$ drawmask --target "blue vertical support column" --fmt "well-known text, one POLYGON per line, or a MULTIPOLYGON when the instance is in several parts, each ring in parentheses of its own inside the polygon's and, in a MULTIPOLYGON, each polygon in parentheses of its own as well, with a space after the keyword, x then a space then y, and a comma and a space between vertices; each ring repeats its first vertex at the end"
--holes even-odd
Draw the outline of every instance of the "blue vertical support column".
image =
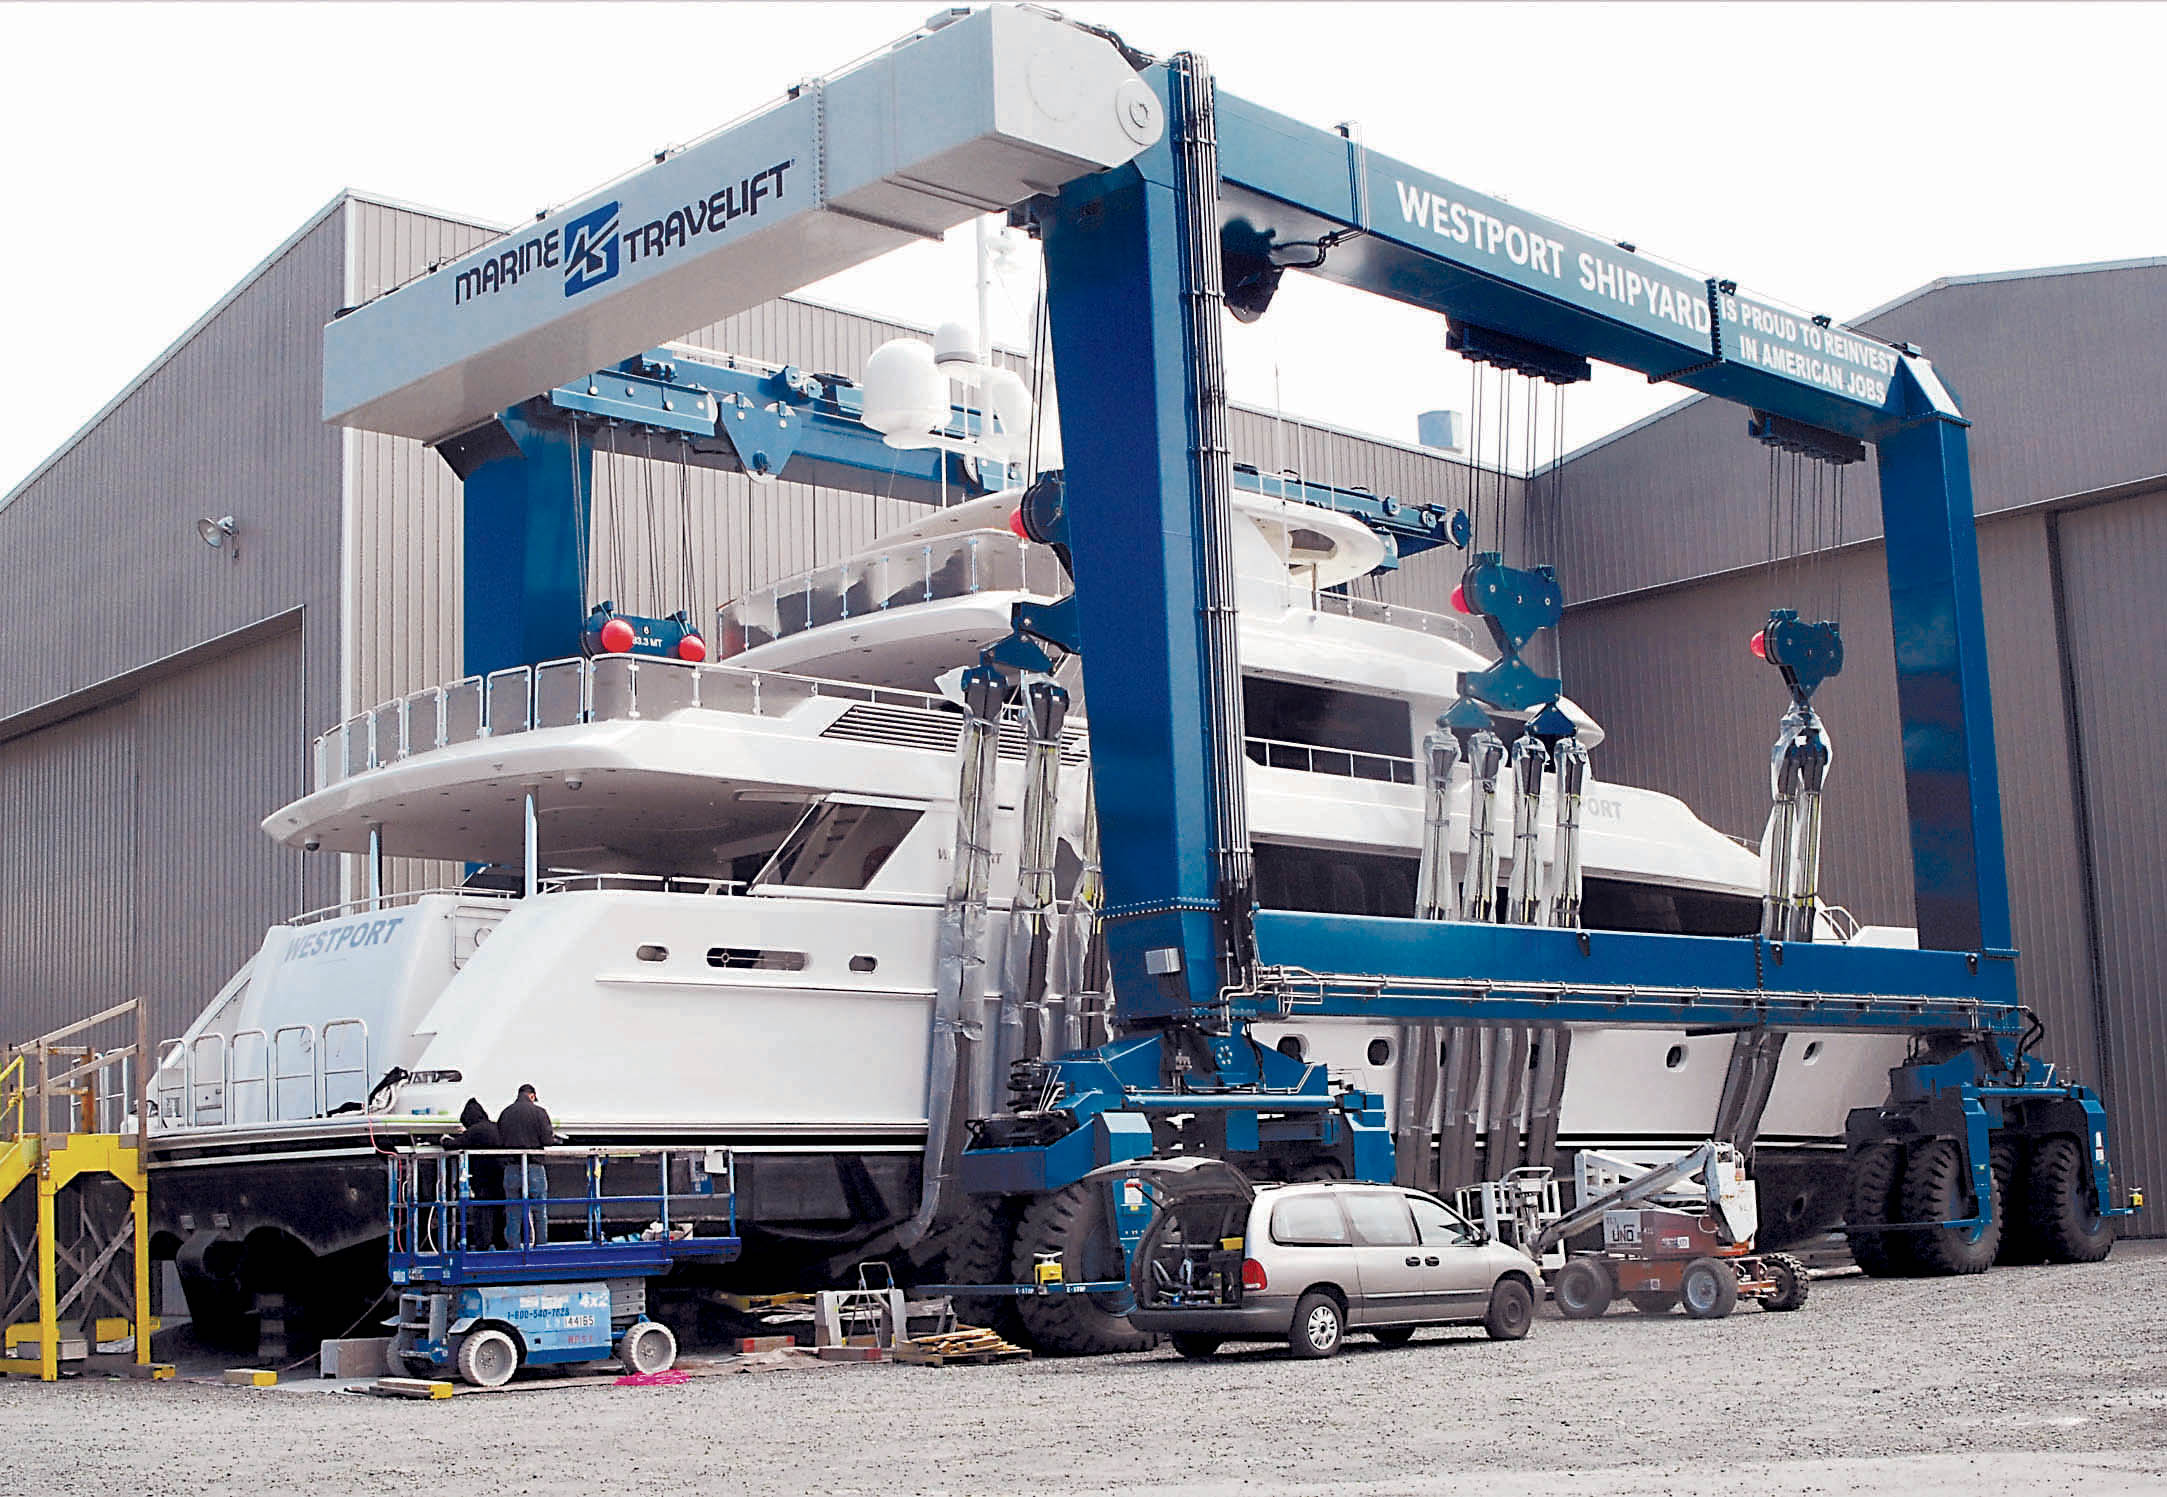
MULTIPOLYGON (((1108 952, 1125 1022, 1176 1017, 1214 1000, 1222 979, 1213 794, 1213 736, 1242 728, 1213 721, 1204 607, 1203 480, 1191 430, 1199 395, 1184 339, 1180 196, 1170 111, 1168 137, 1129 165, 1070 185, 1041 216, 1053 344, 1064 392, 1062 433, 1076 598, 1091 711, 1096 804, 1103 848, 1108 952)), ((1168 72, 1155 68, 1148 77, 1166 102, 1168 72)))
POLYGON ((1919 943, 1922 948, 1974 952, 2003 963, 2013 962, 2000 797, 1965 419, 1929 365, 1906 355, 1895 377, 1904 415, 1875 431, 1899 700, 1919 943))
POLYGON ((587 531, 592 452, 570 426, 537 426, 514 409, 480 431, 445 444, 444 455, 464 482, 463 561, 463 669, 469 676, 579 654, 584 613, 582 564, 577 537, 587 531))

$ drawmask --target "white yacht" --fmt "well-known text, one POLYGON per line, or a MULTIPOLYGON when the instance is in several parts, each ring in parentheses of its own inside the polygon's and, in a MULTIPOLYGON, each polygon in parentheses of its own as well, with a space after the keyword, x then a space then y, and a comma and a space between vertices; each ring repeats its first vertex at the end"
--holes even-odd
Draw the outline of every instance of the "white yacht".
MULTIPOLYGON (((573 1142, 725 1145, 735 1150, 744 1283, 770 1288, 817 1278, 881 1243, 918 1208, 942 910, 955 824, 959 714, 935 682, 1008 632, 1012 604, 1068 591, 1057 555, 1011 530, 1013 491, 933 511, 865 552, 738 599, 720 610, 714 664, 617 655, 570 659, 430 688, 355 717, 317 740, 312 791, 264 820, 269 835, 294 846, 466 864, 465 886, 371 898, 281 923, 160 1060, 157 1226, 201 1322, 229 1326, 258 1292, 314 1286, 318 1331, 383 1279, 383 1146, 447 1132, 470 1095, 495 1110, 529 1082, 573 1142), (533 883, 520 873, 531 820, 539 853, 533 883)), ((1244 492, 1235 499, 1251 826, 1265 907, 1411 916, 1423 812, 1416 748, 1466 671, 1488 663, 1464 622, 1336 592, 1379 564, 1384 543, 1357 518, 1288 498, 1244 492)), ((1486 1041, 1485 1070, 1459 1117, 1431 1116, 1540 1153, 1677 1148, 1709 1135, 1732 1039, 1622 1029, 1575 1034, 1559 1093, 1541 1099, 1527 1042, 1486 1041)), ((1759 925, 1760 858, 1668 796, 1591 779, 1584 801, 1585 924, 1604 928, 1746 935, 1759 925)), ((1761 1126, 1758 1162, 1768 1245, 1824 1228, 1840 1213, 1844 1113, 1879 1098, 1902 1041, 1792 1036, 1761 1126)), ((1390 1100, 1397 1083, 1401 1026, 1319 1019, 1263 1027, 1264 1038, 1390 1100)), ((1058 886, 1064 917, 1087 862, 1088 713, 1072 663, 1063 679, 1079 698, 1061 749, 1058 886)), ((988 973, 1000 973, 1026 742, 1016 724, 1003 729, 988 973)), ((988 1045, 971 1096, 996 1107, 988 1045)), ((1575 712, 1599 770, 1601 727, 1575 712)))

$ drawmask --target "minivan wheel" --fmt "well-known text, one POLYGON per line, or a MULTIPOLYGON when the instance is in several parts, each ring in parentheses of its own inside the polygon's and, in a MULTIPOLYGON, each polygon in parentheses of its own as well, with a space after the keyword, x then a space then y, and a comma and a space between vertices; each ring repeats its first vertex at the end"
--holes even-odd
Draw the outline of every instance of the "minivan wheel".
POLYGON ((1304 1359, 1330 1358, 1340 1350, 1344 1336, 1344 1314, 1337 1300, 1325 1291, 1311 1291, 1297 1303, 1289 1338, 1290 1348, 1293 1357, 1304 1359))
POLYGON ((1173 1332, 1169 1338, 1174 1350, 1185 1359, 1200 1360, 1212 1357, 1223 1342, 1221 1337, 1206 1334, 1173 1332))
POLYGON ((1519 1340, 1527 1335, 1533 1319, 1533 1301, 1531 1289, 1524 1280, 1513 1277, 1500 1280, 1494 1287, 1483 1325, 1490 1338, 1496 1340, 1519 1340))
POLYGON ((1410 1343, 1416 1332, 1417 1327, 1407 1326, 1392 1326, 1373 1329, 1369 1334, 1381 1345, 1388 1348, 1402 1347, 1410 1343))

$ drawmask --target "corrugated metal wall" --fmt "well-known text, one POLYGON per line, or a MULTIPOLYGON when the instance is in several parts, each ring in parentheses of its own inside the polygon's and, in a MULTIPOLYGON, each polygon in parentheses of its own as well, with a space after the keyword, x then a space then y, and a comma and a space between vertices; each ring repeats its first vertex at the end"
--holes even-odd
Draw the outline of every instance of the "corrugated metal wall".
POLYGON ((7 808, 7 833, 0 837, 0 971, 0 1013, 5 1015, 4 1043, 27 1040, 129 996, 136 917, 134 895, 135 703, 128 699, 0 745, 0 804, 7 808))
POLYGON ((16 561, 7 578, 15 641, 0 678, 0 1041, 21 1039, 138 992, 154 1001, 153 1032, 174 1032, 249 954, 271 918, 335 898, 337 868, 272 847, 254 821, 299 788, 309 725, 337 720, 340 440, 319 423, 319 327, 341 303, 342 219, 335 203, 313 219, 0 504, 0 553, 16 561), (237 551, 212 552, 197 536, 196 521, 232 514, 238 522, 237 551))
MULTIPOLYGON (((2066 514, 2058 521, 2075 730, 2082 758, 2101 1003, 2099 1034, 2129 1182, 2155 1185, 2167 1177, 2167 981, 2167 923, 2161 920, 2159 892, 2167 819, 2147 748, 2158 740, 2157 695, 2149 666, 2167 659, 2167 620, 2160 611, 2161 558, 2167 557, 2167 492, 2066 514)), ((2151 1232, 2167 1231, 2167 1206, 2148 1206, 2140 1224, 2151 1232)))
POLYGON ((312 903, 302 881, 309 857, 273 842, 259 829, 262 816, 303 792, 306 731, 303 710, 302 635, 297 618, 292 629, 145 686, 137 696, 133 857, 132 992, 151 1002, 153 1038, 176 1036, 256 947, 269 920, 300 911, 312 903))

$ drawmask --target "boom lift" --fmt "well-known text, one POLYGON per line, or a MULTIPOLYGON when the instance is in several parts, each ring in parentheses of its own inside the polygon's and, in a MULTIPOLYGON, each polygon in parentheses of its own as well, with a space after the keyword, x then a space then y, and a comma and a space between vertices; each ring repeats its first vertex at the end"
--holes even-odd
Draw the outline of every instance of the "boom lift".
MULTIPOLYGON (((897 469, 838 380, 712 367, 657 347, 668 338, 980 212, 1007 210, 1044 243, 1053 350, 1069 394, 1062 470, 1032 483, 1019 522, 1071 568, 1072 596, 1031 608, 963 684, 965 778, 1017 676, 1080 654, 1090 691, 1113 1038, 1088 1050, 1019 1042, 1011 1108, 972 1118, 952 1058, 969 1042, 948 976, 936 1017, 924 1204, 896 1240, 921 1244, 946 1223, 949 1271, 1031 1279, 1043 1259, 1107 1294, 1028 1295, 1018 1303, 1041 1346, 1082 1351, 1126 1345, 1118 1243, 1092 1169, 1161 1152, 1219 1154, 1260 1175, 1394 1176, 1394 1140, 1381 1102, 1253 1039, 1251 1025, 1294 1015, 1359 1016, 1421 1025, 1684 1028, 1739 1036, 1727 1132, 1749 1134, 1784 1031, 1910 1035, 1886 1103, 1851 1116, 1853 1243, 1867 1267, 1976 1271, 1993 1259, 2012 1214, 2050 1257, 2102 1256, 2117 1213, 2100 1099, 2033 1055, 2011 940, 1964 417, 1925 357, 1583 234, 1220 91, 1197 54, 1152 61, 1107 34, 1030 8, 944 13, 907 41, 336 320, 326 329, 325 418, 436 441, 466 479, 468 673, 573 653, 574 525, 598 419, 677 432, 698 460, 835 482, 875 468, 882 493, 964 480, 938 446, 897 469), (1894 626, 1919 945, 1915 952, 1814 940, 1810 878, 1825 741, 1806 729, 1810 685, 1841 666, 1835 626, 1772 615, 1764 646, 1801 710, 1779 751, 1785 876, 1760 935, 1719 938, 1583 930, 1571 878, 1548 899, 1516 886, 1499 921, 1488 788, 1506 772, 1539 797, 1549 762, 1567 814, 1586 760, 1557 704, 1561 684, 1527 653, 1563 610, 1554 574, 1478 548, 1460 592, 1500 649, 1424 747, 1434 801, 1467 758, 1481 824, 1459 889, 1434 817, 1420 920, 1259 910, 1246 822, 1221 315, 1261 316, 1290 268, 1443 315, 1467 358, 1560 384, 1586 378, 1592 358, 1746 406, 1755 438, 1836 463, 1876 454, 1894 626)), ((1452 522, 1367 501, 1404 547, 1460 539, 1452 522)), ((980 837, 960 813, 954 931, 964 942, 980 837)))

